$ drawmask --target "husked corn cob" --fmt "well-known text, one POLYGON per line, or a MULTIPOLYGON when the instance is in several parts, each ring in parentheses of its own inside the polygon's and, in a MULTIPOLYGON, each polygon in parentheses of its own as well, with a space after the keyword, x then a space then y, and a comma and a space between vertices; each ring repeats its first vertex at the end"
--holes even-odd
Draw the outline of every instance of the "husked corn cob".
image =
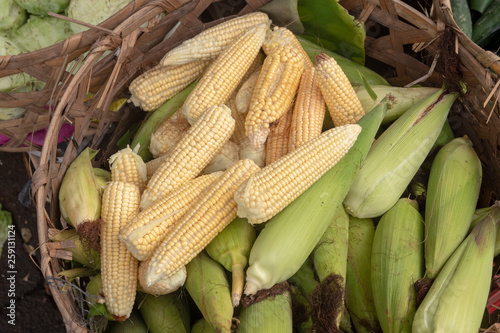
POLYGON ((241 35, 219 55, 206 71, 183 105, 182 110, 191 124, 200 116, 205 109, 214 105, 218 105, 226 102, 234 91, 252 64, 258 54, 266 33, 269 28, 269 23, 264 24, 259 24, 251 28, 241 35))
POLYGON ((290 129, 292 121, 293 113, 293 107, 291 106, 279 119, 270 125, 270 131, 267 139, 266 148, 266 166, 272 163, 288 153, 289 149, 288 145, 290 134, 290 129))
POLYGON ((346 124, 356 123, 364 114, 363 108, 352 86, 341 68, 334 59, 323 53, 316 56, 316 61, 315 66, 317 78, 323 96, 335 126, 340 126, 346 124))
POLYGON ((425 255, 426 277, 434 278, 466 236, 472 221, 479 196, 482 178, 482 164, 472 146, 472 142, 466 137, 461 137, 453 140, 440 149, 433 161, 429 176, 429 180, 427 188, 425 216, 426 235, 425 242, 425 255))
POLYGON ((148 333, 189 333, 191 320, 190 309, 187 298, 180 290, 169 294, 159 296, 145 295, 140 301, 138 308, 148 328, 148 333))
POLYGON ((300 79, 305 67, 305 60, 304 56, 295 44, 285 39, 284 39, 265 46, 267 56, 265 59, 255 87, 251 99, 248 112, 245 123, 246 134, 249 138, 253 148, 257 150, 263 146, 269 133, 269 128, 270 124, 278 119, 288 110, 291 105, 300 82, 300 79))
MULTIPOLYGON (((270 220, 259 234, 251 250, 246 277, 245 294, 251 295, 262 289, 267 289, 278 283, 282 282, 294 275, 307 259, 324 233, 333 218, 337 208, 341 206, 342 201, 349 189, 372 143, 376 133, 387 109, 387 103, 380 103, 377 108, 366 115, 358 122, 362 130, 352 148, 338 163, 315 182, 306 191, 270 220)), ((307 143, 295 150, 292 154, 308 144, 307 143)))
POLYGON ((244 142, 246 138, 245 131, 245 124, 246 112, 245 114, 238 112, 235 102, 235 93, 228 101, 227 105, 231 110, 232 117, 235 121, 235 129, 232 137, 231 138, 234 142, 240 145, 244 142))
POLYGON ((151 160, 146 163, 147 177, 148 181, 149 181, 158 168, 166 161, 169 156, 170 155, 166 154, 161 156, 160 156, 151 160))
POLYGON ((124 243, 135 258, 142 261, 149 259, 155 250, 173 227, 191 207, 200 193, 222 175, 222 171, 217 173, 201 176, 186 182, 178 187, 174 189, 132 218, 120 231, 119 237, 124 243))
POLYGON ((326 109, 326 105, 316 78, 314 67, 310 67, 304 71, 302 76, 294 106, 291 124, 288 150, 292 151, 297 147, 321 134, 326 109))
POLYGON ((269 26, 270 21, 266 13, 259 12, 256 12, 238 17, 219 24, 213 27, 207 29, 198 34, 194 37, 185 41, 180 45, 167 53, 160 62, 162 66, 173 65, 177 65, 199 59, 203 59, 208 60, 216 58, 228 46, 235 41, 238 36, 244 33, 253 26, 264 23, 269 26))
POLYGON ((145 163, 139 155, 129 147, 127 147, 120 150, 109 158, 111 174, 111 181, 121 181, 134 184, 139 187, 141 193, 144 189, 147 182, 147 172, 145 163))
POLYGON ((140 262, 138 270, 138 290, 142 292, 157 296, 169 294, 175 291, 184 285, 186 279, 187 273, 186 268, 182 267, 179 271, 170 277, 165 278, 161 280, 150 286, 146 285, 144 280, 150 260, 140 262))
POLYGON ((204 249, 207 244, 226 226, 236 217, 236 203, 234 199, 234 193, 240 184, 260 168, 249 160, 241 160, 226 170, 222 176, 200 194, 199 200, 176 224, 174 228, 164 240, 154 253, 146 277, 146 284, 151 285, 164 276, 171 276, 181 267, 185 265, 200 252, 204 249))
POLYGON ((206 166, 224 144, 231 136, 234 130, 234 121, 230 114, 231 111, 225 105, 221 105, 208 108, 177 144, 162 165, 158 168, 149 181, 146 188, 141 197, 141 209, 144 209, 176 187, 187 181, 196 177, 206 166))
POLYGON ((423 262, 424 225, 422 217, 418 211, 418 204, 414 201, 404 198, 399 200, 392 208, 383 215, 375 231, 372 248, 371 261, 371 277, 374 302, 378 318, 383 332, 410 332, 416 308, 416 293, 414 287, 415 282, 424 275, 423 262))
POLYGON ((440 271, 416 312, 413 323, 412 332, 416 333, 433 332, 454 332, 473 333, 479 331, 487 302, 491 283, 494 254, 495 240, 500 219, 500 202, 498 200, 489 215, 480 222, 453 253, 440 271))
POLYGON ((231 141, 227 141, 222 147, 219 152, 215 155, 206 167, 202 170, 201 174, 208 174, 219 171, 224 171, 239 160, 239 146, 235 143, 231 141))
POLYGON ((149 149, 152 154, 155 158, 169 153, 171 150, 183 136, 190 127, 190 125, 185 116, 180 112, 175 112, 172 116, 160 124, 156 130, 152 133, 149 149))
POLYGON ((278 45, 285 43, 291 45, 301 53, 305 61, 305 67, 308 68, 313 67, 313 64, 311 60, 301 43, 291 30, 284 27, 275 26, 272 31, 267 33, 265 42, 263 45, 263 49, 266 54, 269 54, 270 50, 278 45))
POLYGON ((259 76, 262 66, 260 66, 259 70, 252 73, 247 80, 244 81, 240 88, 237 92, 235 98, 235 105, 237 113, 246 114, 248 110, 253 92, 258 80, 259 76))
POLYGON ((166 101, 185 88, 191 83, 201 76, 210 63, 210 61, 204 60, 199 60, 176 66, 166 66, 158 65, 147 71, 132 81, 129 87, 131 94, 130 101, 136 106, 138 106, 145 111, 151 111, 156 109, 166 101))
POLYGON ((130 221, 139 211, 140 193, 139 189, 136 185, 119 181, 112 181, 106 188, 103 195, 102 213, 101 218, 103 222, 101 236, 101 260, 102 288, 105 298, 106 307, 116 320, 123 321, 129 317, 133 308, 137 285, 138 261, 132 255, 118 237, 120 229, 130 221))
POLYGON ((238 216, 247 218, 251 224, 258 224, 268 220, 279 212, 306 190, 327 171, 335 165, 349 150, 354 143, 361 130, 359 125, 353 124, 329 130, 257 172, 253 175, 239 187, 235 195, 235 199, 238 204, 238 216))

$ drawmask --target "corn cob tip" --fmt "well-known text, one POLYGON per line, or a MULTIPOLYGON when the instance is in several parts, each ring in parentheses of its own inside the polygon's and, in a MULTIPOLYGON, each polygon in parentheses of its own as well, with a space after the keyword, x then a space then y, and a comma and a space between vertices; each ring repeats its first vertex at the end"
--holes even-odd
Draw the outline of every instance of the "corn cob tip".
MULTIPOLYGON (((250 143, 251 148, 255 151, 259 151, 263 149, 266 142, 269 134, 270 132, 269 126, 264 126, 266 127, 260 127, 260 129, 259 130, 248 133, 248 136, 250 143)), ((268 124, 263 124, 266 125, 268 124)))

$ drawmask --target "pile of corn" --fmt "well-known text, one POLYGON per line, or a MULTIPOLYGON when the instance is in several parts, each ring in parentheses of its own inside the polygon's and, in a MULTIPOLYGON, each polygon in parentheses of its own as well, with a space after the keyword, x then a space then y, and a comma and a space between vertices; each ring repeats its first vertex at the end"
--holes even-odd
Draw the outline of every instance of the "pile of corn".
MULTIPOLYGON (((255 12, 210 28, 167 53, 158 65, 135 79, 130 86, 130 101, 146 111, 157 110, 149 117, 155 121, 154 131, 133 141, 141 144, 120 150, 110 158, 110 171, 91 168, 91 161, 96 152, 88 149, 78 156, 67 171, 60 189, 61 214, 77 229, 87 221, 101 219, 100 251, 80 254, 73 248, 73 258, 94 270, 87 288, 91 312, 153 332, 296 332, 478 332, 485 307, 491 278, 500 206, 476 210, 481 182, 481 164, 468 138, 451 138, 446 116, 458 94, 432 88, 397 88, 384 85, 353 87, 347 75, 349 62, 342 69, 334 58, 323 52, 310 58, 298 38, 286 28, 272 26, 267 14, 255 12), (416 174, 428 170, 428 181, 421 184, 427 196, 419 208, 413 191, 408 191, 416 174), (424 298, 417 299, 414 284, 424 278, 434 281, 424 298), (292 307, 302 306, 302 321, 292 315, 292 307), (185 290, 200 312, 188 307, 185 290), (320 301, 323 296, 333 294, 335 302, 320 301), (145 162, 149 153, 155 158, 145 162)), ((79 243, 77 232, 67 236, 79 243)))

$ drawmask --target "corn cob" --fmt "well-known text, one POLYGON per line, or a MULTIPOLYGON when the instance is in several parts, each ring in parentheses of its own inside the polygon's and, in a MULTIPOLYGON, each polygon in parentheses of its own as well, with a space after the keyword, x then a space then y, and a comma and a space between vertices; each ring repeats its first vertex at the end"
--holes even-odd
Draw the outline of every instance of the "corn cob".
POLYGON ((374 71, 356 62, 341 56, 314 43, 308 40, 303 36, 297 36, 297 38, 304 50, 311 60, 314 60, 317 55, 321 53, 324 53, 335 59, 346 75, 353 86, 363 86, 364 84, 363 76, 368 84, 373 85, 390 85, 387 80, 374 71))
POLYGON ((180 45, 167 53, 159 63, 164 66, 171 65, 177 65, 196 60, 203 59, 208 60, 217 58, 230 44, 234 43, 238 36, 244 33, 252 27, 261 24, 270 24, 270 20, 266 14, 259 12, 256 12, 238 17, 219 24, 213 27, 207 29, 198 34, 194 37, 185 41, 180 45))
POLYGON ((139 189, 142 193, 146 185, 147 179, 147 172, 145 163, 139 155, 129 147, 127 147, 120 150, 109 158, 110 169, 111 171, 111 181, 121 181, 133 184, 139 187, 139 189))
POLYGON ((191 124, 202 114, 205 109, 214 105, 218 105, 226 102, 234 91, 250 67, 258 54, 266 33, 269 28, 269 24, 260 24, 251 28, 240 36, 229 46, 224 50, 210 66, 203 75, 195 88, 188 97, 183 105, 182 110, 191 124))
POLYGON ((492 274, 495 239, 500 219, 500 202, 496 201, 492 212, 480 222, 454 252, 438 274, 427 294, 418 308, 413 321, 412 332, 416 333, 427 332, 462 332, 467 333, 478 332, 482 320, 485 307, 487 303, 492 274))
POLYGON ((235 100, 236 94, 233 94, 229 100, 228 99, 227 105, 231 110, 231 114, 235 122, 235 129, 231 140, 240 145, 244 142, 246 138, 245 131, 245 123, 246 113, 241 113, 237 111, 235 100))
POLYGON ((299 289, 292 284, 291 289, 292 311, 294 311, 293 316, 293 332, 302 333, 308 333, 313 331, 312 329, 313 325, 311 315, 311 304, 309 300, 301 293, 299 289), (300 313, 298 316, 296 313, 297 309, 299 309, 300 313))
POLYGON ((238 306, 242 295, 245 277, 244 272, 248 262, 248 257, 252 245, 256 237, 256 231, 245 219, 235 218, 232 222, 217 235, 206 247, 206 251, 210 257, 222 265, 227 270, 232 273, 232 302, 234 307, 238 306))
POLYGON ((115 320, 123 321, 129 317, 133 308, 137 284, 137 278, 138 262, 127 249, 127 248, 118 238, 119 230, 131 220, 139 211, 140 193, 139 189, 136 185, 124 182, 114 181, 109 184, 103 194, 102 213, 101 217, 103 222, 101 237, 101 267, 103 286, 103 291, 107 308, 115 320))
POLYGON ((146 169, 148 182, 154 174, 159 167, 169 158, 169 157, 170 156, 167 154, 160 156, 151 160, 146 163, 146 169))
POLYGON ((145 282, 145 277, 150 260, 140 262, 138 270, 138 285, 137 290, 141 292, 146 293, 157 296, 169 294, 177 290, 184 285, 187 276, 187 272, 185 267, 181 268, 178 272, 171 276, 161 280, 150 286, 147 286, 145 282))
MULTIPOLYGON (((361 119, 359 125, 363 128, 356 142, 346 156, 317 181, 305 192, 269 221, 257 237, 250 254, 244 294, 253 294, 259 290, 268 288, 291 277, 300 267, 313 250, 324 233, 345 196, 371 145, 387 107, 385 102, 379 106, 361 119)), ((301 149, 305 144, 294 151, 301 149)))
MULTIPOLYGON (((469 231, 470 232, 472 231, 475 226, 480 223, 482 219, 488 215, 495 206, 496 205, 493 205, 488 207, 476 209, 476 210, 473 217, 469 231)), ((495 257, 500 254, 500 228, 497 228, 497 235, 496 237, 494 254, 495 257)))
POLYGON ((239 146, 235 143, 231 141, 226 141, 226 142, 219 151, 202 171, 201 174, 208 174, 220 171, 224 171, 234 164, 239 160, 239 146))
POLYGON ((165 162, 158 168, 149 181, 146 189, 143 193, 141 199, 141 209, 145 209, 158 199, 184 182, 194 178, 200 173, 222 146, 230 137, 234 130, 234 121, 230 115, 230 111, 225 105, 211 107, 206 110, 196 123, 192 126, 171 152, 165 162))
POLYGON ((313 332, 312 308, 313 304, 313 294, 320 283, 316 279, 313 266, 312 261, 308 258, 292 277, 287 280, 291 285, 292 306, 295 307, 300 306, 300 310, 301 314, 299 318, 294 318, 294 331, 301 332, 313 332))
POLYGON ((472 147, 472 142, 466 137, 454 139, 440 150, 435 157, 430 171, 427 189, 425 216, 426 233, 425 244, 425 255, 426 277, 432 278, 436 277, 441 268, 467 235, 478 200, 482 177, 482 168, 480 160, 472 147))
POLYGON ((155 333, 169 332, 170 333, 189 333, 190 329, 190 310, 186 298, 179 292, 169 294, 156 297, 149 295, 145 295, 140 301, 138 309, 148 328, 148 332, 155 333))
POLYGON ((261 300, 242 308, 239 318, 240 322, 238 332, 243 333, 287 333, 292 332, 293 325, 292 318, 292 311, 291 296, 288 285, 283 284, 273 287, 270 291, 270 295, 261 300))
POLYGON ((336 164, 349 150, 355 141, 362 127, 355 124, 332 129, 326 132, 257 172, 239 187, 235 195, 235 199, 238 204, 238 216, 247 218, 251 224, 258 224, 266 221, 278 213, 306 190, 326 172, 336 164))
POLYGON ((134 137, 130 146, 134 149, 139 146, 137 153, 147 162, 152 158, 149 148, 152 134, 160 124, 174 114, 182 105, 189 94, 194 88, 196 86, 196 82, 194 82, 178 93, 154 111, 150 113, 146 119, 141 124, 134 137))
POLYGON ((312 67, 305 71, 301 79, 294 107, 289 140, 289 151, 293 151, 297 147, 321 134, 326 109, 326 105, 317 81, 315 77, 315 69, 312 67))
POLYGON ((270 53, 272 48, 281 45, 285 43, 292 46, 299 51, 304 59, 305 63, 304 64, 307 69, 313 67, 313 63, 308 55, 297 38, 289 28, 275 26, 272 31, 267 33, 265 42, 263 45, 263 49, 266 54, 270 53))
POLYGON ((204 250, 191 261, 187 265, 187 277, 185 285, 186 289, 205 319, 216 332, 231 332, 231 327, 233 311, 229 284, 223 267, 209 257, 204 250))
POLYGON ((80 263, 85 266, 94 269, 100 269, 101 261, 99 252, 95 249, 87 246, 85 242, 75 229, 67 229, 62 231, 61 231, 54 235, 50 235, 50 240, 53 242, 60 242, 61 246, 61 250, 71 252, 71 260, 80 263), (67 248, 62 246, 63 244, 67 244, 67 248))
POLYGON ((87 148, 79 154, 69 166, 62 180, 59 191, 59 206, 62 217, 71 225, 76 228, 82 223, 96 220, 100 217, 101 209, 101 202, 102 190, 98 184, 91 164, 91 160, 98 152, 98 151, 87 148))
POLYGON ((271 124, 269 128, 269 134, 267 139, 266 150, 266 165, 269 165, 280 158, 288 153, 289 149, 288 145, 293 114, 293 107, 291 106, 279 119, 271 124))
POLYGON ((222 171, 213 174, 202 176, 186 182, 165 195, 150 206, 139 213, 134 217, 120 231, 119 237, 124 243, 135 258, 142 261, 149 259, 157 248, 167 236, 177 222, 186 214, 190 207, 195 204, 195 200, 203 190, 209 186, 222 175, 222 171))
POLYGON ((386 96, 390 95, 388 109, 388 111, 382 123, 388 123, 397 119, 406 111, 419 101, 426 98, 440 89, 436 88, 430 87, 410 87, 412 88, 395 87, 384 85, 373 85, 369 87, 378 97, 374 100, 364 86, 359 86, 354 88, 357 96, 365 112, 368 112, 374 105, 379 103, 386 96))
POLYGON ((318 83, 326 104, 335 126, 340 126, 355 123, 364 115, 364 110, 354 90, 345 74, 334 59, 323 53, 316 56, 315 71, 318 83))
POLYGON ((388 212, 383 215, 375 231, 371 259, 371 276, 373 296, 376 310, 383 332, 410 332, 416 308, 416 298, 414 283, 423 276, 423 251, 424 231, 423 219, 418 211, 418 206, 416 202, 408 199, 400 199, 388 212))
POLYGON ((251 160, 240 160, 224 172, 222 176, 201 193, 198 201, 176 224, 154 253, 145 279, 147 285, 153 284, 164 276, 170 276, 201 252, 210 241, 236 217, 236 203, 233 197, 238 186, 246 179, 259 169, 251 160))
POLYGON ((152 111, 156 109, 169 99, 181 91, 194 81, 200 77, 209 65, 211 61, 203 60, 199 60, 176 66, 166 66, 158 65, 145 72, 132 81, 129 87, 131 95, 129 101, 145 111, 152 111))
POLYGON ((349 218, 344 209, 340 207, 335 214, 334 218, 316 246, 312 254, 315 269, 321 284, 322 294, 335 295, 335 304, 328 304, 328 316, 325 316, 324 323, 328 318, 328 326, 338 331, 343 314, 346 310, 344 306, 345 300, 345 287, 347 263, 348 237, 349 218))
POLYGON ((377 316, 375 308, 371 283, 371 258, 373 239, 375 231, 373 220, 369 219, 360 219, 353 217, 349 217, 349 230, 347 259, 346 282, 346 300, 348 310, 357 333, 366 333, 381 332, 381 328, 377 316))
MULTIPOLYGON (((265 59, 251 98, 249 109, 245 122, 245 129, 254 150, 261 148, 264 144, 269 133, 269 125, 278 119, 288 110, 291 105, 300 82, 300 78, 305 67, 305 58, 300 48, 288 39, 268 39, 266 36, 266 42, 262 45, 267 55, 265 59)), ((272 34, 277 33, 274 30, 272 34)))
POLYGON ((177 112, 160 124, 151 136, 149 148, 150 151, 155 158, 169 153, 181 139, 190 126, 185 116, 181 112, 177 112))
POLYGON ((374 143, 362 167, 348 193, 344 201, 346 211, 351 215, 361 218, 368 218, 381 216, 396 203, 425 159, 432 147, 442 128, 452 104, 457 97, 456 93, 446 94, 441 90, 415 105, 391 125, 374 143))

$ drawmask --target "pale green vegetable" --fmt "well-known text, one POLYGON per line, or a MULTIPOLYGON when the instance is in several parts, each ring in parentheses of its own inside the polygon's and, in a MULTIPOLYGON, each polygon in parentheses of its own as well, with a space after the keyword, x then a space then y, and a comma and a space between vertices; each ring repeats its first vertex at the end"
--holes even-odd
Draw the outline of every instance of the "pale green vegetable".
POLYGON ((48 12, 59 13, 65 10, 71 1, 69 0, 41 0, 43 1, 37 0, 14 0, 17 4, 31 14, 39 15, 44 16, 48 15, 48 12))
MULTIPOLYGON (((72 0, 67 9, 67 16, 93 25, 98 25, 116 13, 132 1, 130 0, 114 0, 100 1, 78 0, 72 0)), ((84 26, 75 23, 71 23, 71 28, 74 33, 78 33, 89 29, 84 26)))
POLYGON ((26 18, 26 11, 22 8, 13 0, 0 0, 0 31, 4 31, 8 32, 9 30, 17 28, 25 22, 26 18))
POLYGON ((47 47, 65 40, 73 34, 69 22, 64 20, 53 17, 40 17, 32 14, 26 23, 12 33, 12 41, 19 47, 22 52, 32 52, 47 47))

